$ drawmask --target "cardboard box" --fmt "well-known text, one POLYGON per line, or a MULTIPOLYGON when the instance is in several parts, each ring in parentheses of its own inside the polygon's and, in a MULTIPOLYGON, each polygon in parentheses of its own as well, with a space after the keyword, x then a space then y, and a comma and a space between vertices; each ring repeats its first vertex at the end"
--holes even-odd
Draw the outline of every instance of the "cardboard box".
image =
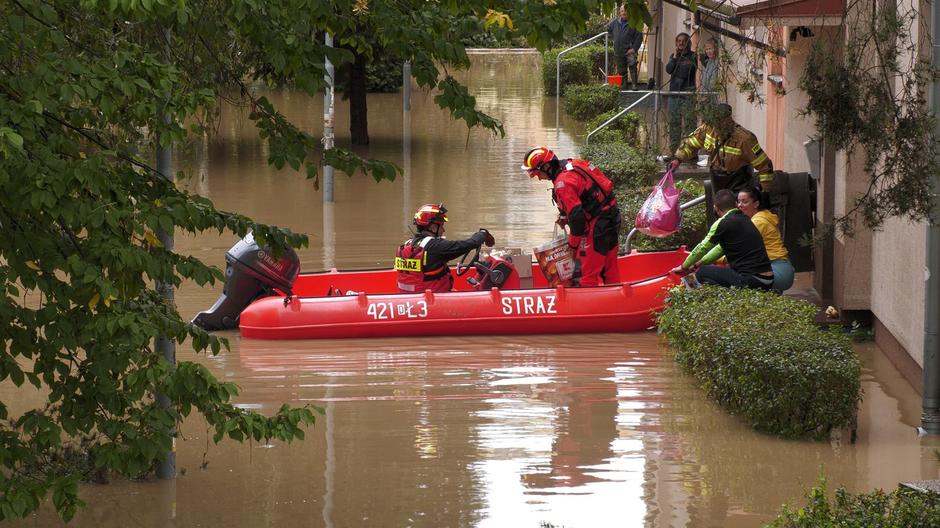
POLYGON ((521 279, 532 278, 532 254, 521 249, 523 248, 513 247, 511 248, 502 248, 490 253, 494 256, 503 258, 512 263, 521 279))

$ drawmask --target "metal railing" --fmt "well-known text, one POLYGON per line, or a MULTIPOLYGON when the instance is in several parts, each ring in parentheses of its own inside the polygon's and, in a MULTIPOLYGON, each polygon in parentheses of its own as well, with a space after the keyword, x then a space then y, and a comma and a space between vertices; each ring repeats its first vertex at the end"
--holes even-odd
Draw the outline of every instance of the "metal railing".
MULTIPOLYGON (((682 211, 700 204, 704 204, 706 200, 705 194, 689 201, 679 206, 682 211)), ((628 234, 624 244, 626 253, 630 253, 632 250, 632 240, 638 230, 634 227, 628 234)))
POLYGON ((721 95, 719 92, 674 91, 650 90, 630 90, 621 92, 628 93, 645 93, 636 101, 635 101, 595 129, 589 132, 585 140, 586 144, 590 142, 591 137, 608 126, 634 108, 649 96, 653 96, 654 100, 653 126, 653 138, 657 137, 658 131, 660 100, 664 95, 668 98, 670 96, 721 95))
POLYGON ((609 70, 608 62, 609 58, 609 51, 608 32, 603 32, 561 51, 556 58, 556 134, 559 130, 560 120, 559 108, 560 92, 560 63, 562 55, 566 53, 589 43, 604 36, 605 44, 605 58, 604 73, 606 77, 609 70))
POLYGON ((619 112, 599 126, 590 132, 588 134, 585 140, 585 144, 589 143, 592 136, 612 123, 641 103, 643 101, 655 93, 656 92, 647 92, 637 100, 619 112))

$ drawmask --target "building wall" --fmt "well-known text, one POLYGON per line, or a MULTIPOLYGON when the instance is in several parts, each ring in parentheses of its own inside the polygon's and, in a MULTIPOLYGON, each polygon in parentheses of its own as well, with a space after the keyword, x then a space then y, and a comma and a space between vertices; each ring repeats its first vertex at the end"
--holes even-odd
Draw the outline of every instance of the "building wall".
MULTIPOLYGON (((798 86, 812 45, 816 38, 825 38, 833 29, 813 26, 812 30, 816 36, 811 38, 798 38, 794 42, 784 41, 788 51, 783 74, 786 93, 784 97, 785 111, 783 149, 783 156, 773 159, 776 169, 788 172, 811 172, 808 158, 806 157, 804 143, 817 134, 813 116, 800 116, 801 111, 806 107, 808 97, 798 86)), ((788 35, 791 28, 786 27, 783 34, 788 35)), ((813 176, 819 178, 819 174, 813 176)))
POLYGON ((872 285, 871 298, 871 311, 919 365, 923 366, 923 344, 925 295, 924 290, 926 251, 926 224, 893 218, 886 221, 883 229, 872 236, 872 275, 877 278, 872 285))
MULTIPOLYGON (((878 320, 878 328, 890 333, 899 346, 919 365, 923 366, 925 224, 890 218, 882 230, 874 233, 858 224, 853 237, 838 235, 832 243, 832 274, 819 280, 831 283, 832 303, 844 310, 870 310, 878 320)), ((852 31, 853 18, 849 17, 847 26, 812 26, 815 37, 798 37, 794 42, 788 41, 790 27, 782 27, 778 43, 788 48, 787 58, 775 63, 765 58, 763 65, 764 81, 757 86, 766 104, 761 106, 747 100, 747 96, 730 85, 728 102, 733 106, 735 119, 755 134, 773 160, 775 168, 789 172, 810 172, 810 164, 803 144, 817 133, 813 116, 800 116, 808 97, 798 86, 813 42, 819 39, 844 39, 844 34, 852 31), (768 74, 780 72, 784 78, 785 96, 779 96, 767 78, 768 74)), ((851 210, 857 197, 868 189, 868 177, 863 170, 864 154, 856 151, 851 156, 844 152, 830 153, 836 158, 827 175, 825 168, 816 177, 821 179, 817 184, 818 215, 821 222, 825 203, 829 200, 831 213, 838 217, 851 210)), ((692 18, 688 12, 666 4, 663 19, 663 66, 674 49, 673 41, 676 33, 689 30, 683 21, 692 18)), ((738 75, 748 75, 752 66, 738 44, 724 37, 722 42, 738 60, 734 67, 738 75)), ((769 36, 766 28, 735 28, 756 39, 767 42, 769 36)), ((864 0, 854 16, 865 16, 872 0, 864 0)), ((817 262, 817 273, 821 273, 821 263, 817 262)))
MULTIPOLYGON (((769 109, 767 103, 768 88, 767 77, 769 70, 769 63, 764 56, 754 54, 754 49, 743 45, 727 37, 721 37, 722 46, 739 62, 732 67, 738 79, 745 77, 753 78, 752 67, 762 72, 763 80, 756 82, 758 100, 753 102, 748 100, 749 94, 741 93, 735 84, 735 80, 728 81, 728 103, 732 106, 734 119, 741 125, 754 133, 761 145, 767 148, 768 140, 768 121, 767 117, 769 109), (760 60, 755 64, 749 64, 748 57, 756 56, 760 60)), ((757 28, 753 30, 747 30, 741 31, 748 36, 759 40, 768 38, 766 28, 757 28)), ((773 156, 773 151, 767 154, 773 156)), ((770 158, 776 163, 776 158, 770 158)))
MULTIPOLYGON (((857 222, 854 234, 850 236, 837 234, 834 244, 834 275, 832 279, 834 290, 834 303, 843 310, 867 310, 871 309, 872 247, 872 232, 857 222)), ((860 152, 855 152, 850 156, 841 151, 836 158, 835 185, 835 217, 843 216, 851 210, 857 197, 864 193, 868 187, 868 178, 863 168, 864 160, 860 152)))

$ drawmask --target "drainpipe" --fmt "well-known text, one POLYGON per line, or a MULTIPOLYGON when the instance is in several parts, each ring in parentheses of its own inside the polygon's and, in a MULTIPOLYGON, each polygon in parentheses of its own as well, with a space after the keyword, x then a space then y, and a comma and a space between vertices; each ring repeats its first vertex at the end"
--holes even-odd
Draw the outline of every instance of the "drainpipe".
MULTIPOLYGON (((923 408, 921 432, 934 435, 940 434, 940 339, 938 335, 940 331, 940 202, 940 175, 934 173, 931 183, 932 213, 929 220, 927 231, 927 251, 925 295, 925 317, 923 375, 923 408)), ((940 27, 940 2, 934 0, 931 4, 931 21, 932 63, 935 68, 940 67, 940 43, 937 38, 940 27)), ((933 82, 929 94, 929 103, 932 114, 936 116, 940 107, 940 82, 933 82)), ((935 131, 935 138, 940 136, 940 126, 935 131)))

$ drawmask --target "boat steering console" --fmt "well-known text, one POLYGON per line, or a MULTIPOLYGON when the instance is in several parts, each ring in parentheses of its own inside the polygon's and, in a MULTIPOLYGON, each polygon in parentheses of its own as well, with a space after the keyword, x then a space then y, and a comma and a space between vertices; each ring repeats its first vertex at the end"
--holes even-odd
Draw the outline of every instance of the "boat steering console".
POLYGON ((509 261, 491 255, 482 260, 480 258, 482 245, 467 251, 461 258, 456 267, 455 273, 459 278, 474 268, 477 272, 477 276, 466 279, 468 284, 477 290, 487 290, 494 287, 502 289, 511 277, 517 274, 515 269, 509 261))

